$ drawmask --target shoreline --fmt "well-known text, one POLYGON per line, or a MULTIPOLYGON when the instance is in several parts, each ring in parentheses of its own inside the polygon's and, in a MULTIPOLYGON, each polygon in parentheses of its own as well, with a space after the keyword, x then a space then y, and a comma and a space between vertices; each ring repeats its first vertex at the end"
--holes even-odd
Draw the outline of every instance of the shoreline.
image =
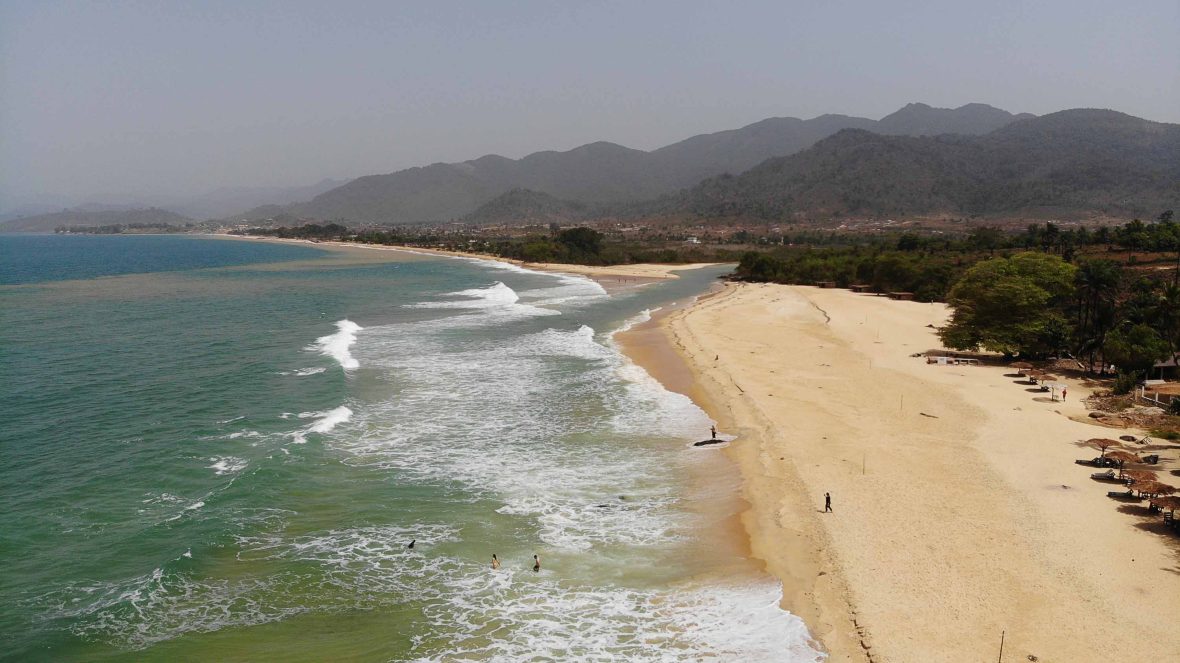
POLYGON ((557 263, 535 263, 483 253, 471 253, 439 249, 398 245, 383 245, 336 241, 317 241, 253 235, 231 235, 227 233, 213 233, 194 236, 216 239, 294 244, 329 250, 388 251, 421 255, 431 255, 464 259, 500 262, 536 271, 584 276, 593 280, 609 290, 615 290, 679 277, 676 272, 719 265, 725 263, 692 263, 676 264, 638 263, 603 266, 557 263))
POLYGON ((686 342, 682 321, 692 310, 722 302, 736 291, 734 284, 720 284, 689 303, 659 312, 647 322, 615 336, 628 357, 668 389, 687 396, 717 422, 719 433, 733 435, 735 439, 719 449, 726 461, 738 474, 738 508, 726 524, 727 529, 741 535, 740 552, 781 583, 783 595, 780 607, 803 620, 815 646, 835 661, 871 661, 855 632, 854 609, 847 597, 843 578, 812 543, 797 535, 776 543, 784 553, 779 564, 772 562, 766 548, 768 544, 759 537, 758 512, 761 506, 753 501, 748 486, 753 478, 762 474, 758 452, 764 445, 760 428, 741 425, 743 414, 736 412, 723 386, 712 381, 686 342), (830 579, 821 585, 815 581, 821 576, 830 579), (847 621, 853 628, 839 628, 847 621))
MULTIPOLYGON (((729 283, 722 291, 659 319, 658 327, 691 373, 702 408, 738 439, 724 451, 739 466, 747 509, 741 516, 753 553, 785 586, 782 607, 801 617, 833 661, 977 660, 992 657, 1004 631, 1010 658, 1083 661, 1166 659, 1180 650, 1180 636, 1152 617, 1180 610, 1180 547, 1173 537, 1154 531, 1136 508, 1116 505, 1073 459, 1092 456, 1080 441, 1109 434, 1086 420, 1082 402, 1091 386, 1069 378, 1070 401, 1054 402, 1029 390, 1000 366, 940 367, 910 355, 940 346, 933 328, 947 319, 946 307, 806 287, 729 283), (834 514, 823 514, 823 494, 833 494, 834 514)), ((1168 452, 1168 469, 1176 468, 1175 452, 1168 452)))

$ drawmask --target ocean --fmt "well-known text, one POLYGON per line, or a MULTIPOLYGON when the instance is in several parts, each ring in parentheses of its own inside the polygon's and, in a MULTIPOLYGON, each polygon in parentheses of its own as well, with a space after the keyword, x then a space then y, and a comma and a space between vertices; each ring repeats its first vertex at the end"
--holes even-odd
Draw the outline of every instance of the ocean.
POLYGON ((711 420, 686 397, 667 391, 621 353, 611 336, 658 310, 703 294, 726 268, 695 269, 674 280, 611 292, 586 278, 525 270, 505 263, 397 252, 180 237, 0 236, 0 453, 0 658, 16 661, 328 661, 683 661, 819 661, 802 621, 777 607, 782 588, 744 555, 731 530, 737 505, 735 472, 718 450, 690 446, 707 435, 711 420))

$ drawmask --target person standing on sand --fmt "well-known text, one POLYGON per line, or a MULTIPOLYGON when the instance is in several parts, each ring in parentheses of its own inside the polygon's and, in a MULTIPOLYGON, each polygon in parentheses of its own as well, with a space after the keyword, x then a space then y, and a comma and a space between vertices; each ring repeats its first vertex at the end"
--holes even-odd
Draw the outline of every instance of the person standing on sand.
POLYGON ((1062 401, 1064 402, 1066 398, 1067 392, 1067 388, 1063 388, 1062 391, 1062 401))
POLYGON ((825 492, 825 512, 833 512, 831 505, 831 500, 830 493, 825 492))
POLYGON ((492 557, 491 568, 494 570, 500 570, 500 562, 496 554, 493 554, 492 557))
POLYGON ((533 558, 534 562, 533 571, 539 573, 541 566, 538 555, 534 554, 533 558))
POLYGON ((715 425, 711 425, 711 433, 712 439, 716 439, 717 435, 717 431, 715 425))

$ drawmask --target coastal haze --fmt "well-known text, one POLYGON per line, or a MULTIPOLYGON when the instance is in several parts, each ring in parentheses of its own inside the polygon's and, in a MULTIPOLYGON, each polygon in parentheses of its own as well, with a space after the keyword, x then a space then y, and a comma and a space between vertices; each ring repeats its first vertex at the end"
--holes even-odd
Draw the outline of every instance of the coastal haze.
MULTIPOLYGON (((507 7, 449 2, 417 7, 362 3, 331 9, 308 3, 219 4, 192 7, 10 2, 0 8, 0 214, 25 216, 91 204, 163 208, 196 219, 234 215, 258 205, 301 202, 315 195, 274 191, 492 155, 513 159, 544 150, 564 151, 602 141, 646 152, 694 136, 743 127, 767 118, 813 118, 835 113, 877 120, 915 101, 949 109, 980 101, 1013 113, 1045 114, 1072 108, 1108 108, 1157 122, 1180 122, 1180 90, 1170 46, 1180 10, 1172 2, 1151 2, 1124 13, 1097 3, 1010 3, 999 7, 918 3, 892 8, 873 3, 802 6, 760 1, 724 8, 703 3, 583 4, 519 3, 507 7), (245 188, 261 195, 229 201, 214 192, 245 188), (199 197, 226 204, 192 204, 199 197)), ((797 143, 785 151, 719 163, 720 172, 688 171, 667 184, 677 187, 806 147, 797 143)), ((430 219, 470 212, 430 208, 430 219)), ((626 193, 652 193, 651 186, 626 193)))
POLYGON ((1126 8, 1095 2, 932 3, 468 2, 48 3, 0 2, 0 399, 6 414, 0 453, 0 661, 734 661, 823 662, 1180 660, 1180 95, 1180 3, 1151 0, 1126 8))

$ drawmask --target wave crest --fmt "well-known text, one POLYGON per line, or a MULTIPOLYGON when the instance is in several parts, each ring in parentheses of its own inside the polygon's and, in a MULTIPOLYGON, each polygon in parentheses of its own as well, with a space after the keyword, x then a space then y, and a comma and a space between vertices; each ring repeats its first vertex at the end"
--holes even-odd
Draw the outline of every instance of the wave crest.
POLYGON ((351 355, 350 348, 357 340, 357 332, 362 331, 362 327, 346 318, 335 323, 338 330, 336 333, 318 338, 313 348, 317 350, 322 354, 333 358, 346 370, 351 370, 359 367, 359 362, 351 355))

